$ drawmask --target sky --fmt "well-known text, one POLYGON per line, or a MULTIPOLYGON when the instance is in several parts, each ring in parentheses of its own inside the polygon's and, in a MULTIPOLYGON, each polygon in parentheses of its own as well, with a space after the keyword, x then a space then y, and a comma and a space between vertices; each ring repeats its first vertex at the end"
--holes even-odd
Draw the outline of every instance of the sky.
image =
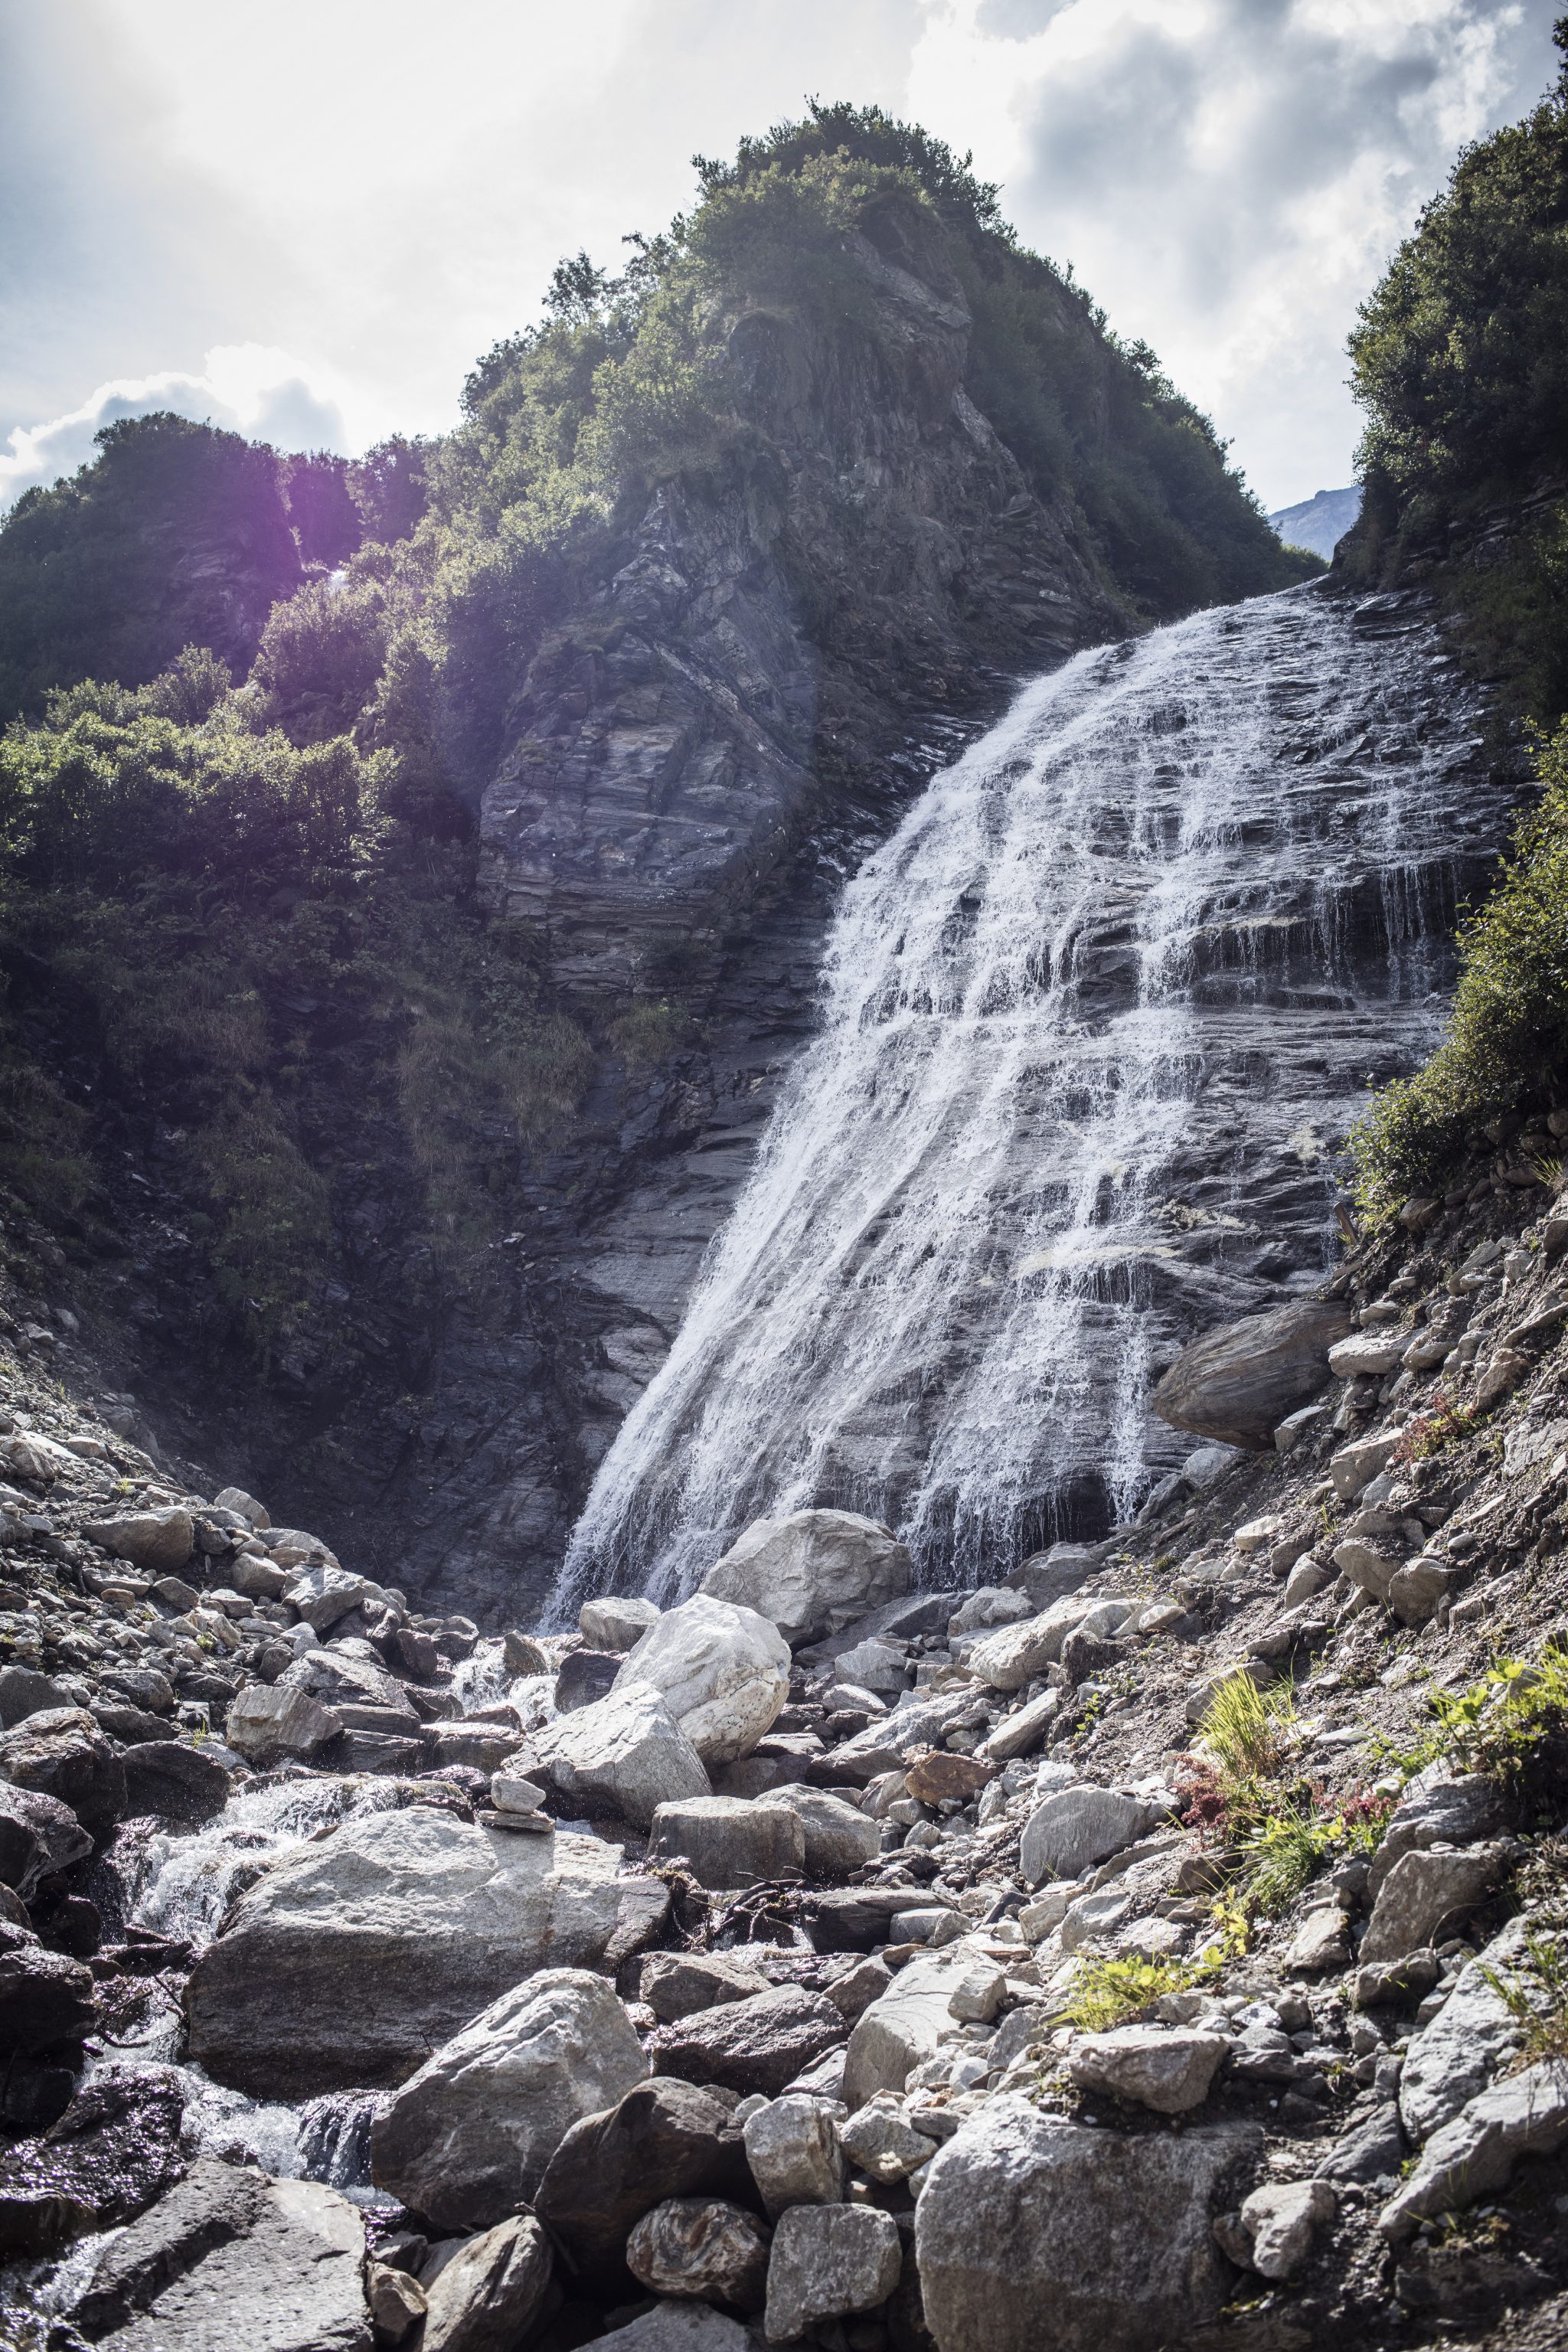
POLYGON ((1565 0, 0 0, 0 504, 82 462, 99 424, 160 406, 214 419, 279 445, 358 451, 390 433, 447 430, 473 359, 533 318, 555 260, 580 248, 618 268, 626 231, 652 232, 692 199, 692 152, 721 154, 816 96, 879 104, 968 150, 1026 244, 1073 268, 1122 334, 1151 342, 1179 387, 1209 413, 1269 509, 1349 481, 1358 429, 1342 348, 1357 306, 1464 143, 1523 113, 1554 77, 1550 26, 1565 0))

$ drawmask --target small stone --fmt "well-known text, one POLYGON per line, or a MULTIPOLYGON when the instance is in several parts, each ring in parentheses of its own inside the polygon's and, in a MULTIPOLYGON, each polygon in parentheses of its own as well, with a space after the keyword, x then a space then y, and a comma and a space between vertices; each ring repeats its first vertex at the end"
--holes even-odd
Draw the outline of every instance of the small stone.
POLYGON ((1040 1747, 1052 1720, 1061 1706, 1060 1694, 1050 1689, 1004 1717, 975 1753, 989 1762, 999 1764, 1032 1753, 1040 1747))
POLYGON ((1358 1969, 1352 1983, 1352 1998, 1355 2007, 1363 2010, 1381 2005, 1418 2000, 1430 1992, 1438 1980, 1440 1970, 1435 1951, 1418 1948, 1394 1962, 1365 1965, 1358 1969))
POLYGON ((844 2158, 833 2110, 824 2100, 789 2092, 779 2098, 761 2105, 746 2118, 743 2128, 746 2158, 770 2218, 775 2221, 784 2210, 798 2204, 834 2204, 843 2198, 844 2158))
POLYGON ((1215 2239, 1231 2257, 1269 2281, 1278 2282, 1292 2276, 1308 2256, 1315 2231, 1333 2219, 1337 2202, 1332 2189, 1322 2179, 1264 2186, 1247 2196, 1238 2212, 1215 2222, 1215 2239))
POLYGON ((258 1530, 268 1530, 271 1525, 269 1515, 264 1506, 240 1487, 232 1486, 224 1487, 214 1498, 214 1508, 233 1512, 248 1521, 251 1527, 258 1530))
POLYGON ((503 1770, 492 1774, 490 1784, 491 1804, 500 1812, 532 1813, 544 1803, 545 1790, 539 1784, 519 1774, 503 1770))
POLYGON ((730 2304, 747 2311, 760 2309, 766 2293, 770 2233, 755 2216, 739 2206, 721 2200, 673 2199, 655 2206, 632 2230, 626 2249, 626 2262, 638 2282, 654 2294, 730 2304))
POLYGON ((1338 1904, 1323 1904, 1310 1911, 1296 1933, 1286 1954, 1284 1965, 1288 1971, 1311 1973, 1338 1970, 1349 1965, 1351 1956, 1346 1916, 1338 1904))
POLYGON ((967 1803, 994 1779, 994 1766, 979 1759, 945 1749, 933 1749, 927 1755, 914 1759, 906 1772, 907 1793, 921 1804, 937 1805, 946 1802, 967 1803))
POLYGON ((1165 2029, 1151 2024, 1136 2024, 1086 2037, 1073 2047, 1066 2064, 1070 2079, 1083 2090, 1134 2100, 1162 2114, 1182 2114, 1204 2103, 1219 2065, 1233 2047, 1228 2036, 1186 2029, 1165 2029))
POLYGON ((513 1629, 506 1632, 502 1638, 502 1659, 507 1674, 514 1678, 527 1678, 549 1673, 549 1659, 539 1643, 530 1636, 513 1629))
POLYGON ((873 2207, 800 2204, 782 2214, 774 2231, 768 2271, 765 2328, 770 2342, 791 2342, 825 2321, 874 2309, 895 2293, 903 2264, 899 2228, 892 2216, 873 2207))
POLYGON ((881 1959, 868 1955, 842 1976, 833 1980, 826 1988, 827 1996, 840 2011, 849 2023, 853 2024, 871 2003, 888 1990, 893 1980, 892 1972, 881 1959))

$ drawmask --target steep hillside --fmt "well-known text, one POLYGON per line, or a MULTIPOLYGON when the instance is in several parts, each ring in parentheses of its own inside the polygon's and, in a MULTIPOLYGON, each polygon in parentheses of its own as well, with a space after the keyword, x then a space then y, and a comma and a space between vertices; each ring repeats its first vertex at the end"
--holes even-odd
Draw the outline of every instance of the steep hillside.
POLYGON ((25 702, 53 677, 71 689, 0 753, 6 830, 0 1143, 17 1214, 53 1221, 113 1391, 159 1395, 162 1442, 253 1485, 287 1482, 297 1508, 392 1571, 489 1609, 547 1580, 594 1465, 671 1338, 699 1256, 743 1171, 779 1071, 813 1021, 821 929, 844 875, 1016 678, 1151 619, 1298 577, 1205 423, 1067 278, 1017 247, 987 191, 940 145, 876 115, 831 109, 703 170, 700 203, 611 281, 583 259, 558 271, 544 321, 479 363, 458 432, 438 446, 390 443, 343 478, 242 450, 289 600, 275 604, 244 686, 195 654, 154 678, 185 634, 242 670, 257 626, 250 537, 214 555, 202 483, 241 446, 165 419, 121 428, 78 481, 25 502, 0 534, 1 635, 26 635, 25 702), (60 613, 34 591, 51 570, 101 578, 149 628, 127 651, 90 597, 60 613), (123 488, 138 467, 186 483, 138 537, 123 488), (189 573, 224 589, 208 610, 184 596, 189 573))

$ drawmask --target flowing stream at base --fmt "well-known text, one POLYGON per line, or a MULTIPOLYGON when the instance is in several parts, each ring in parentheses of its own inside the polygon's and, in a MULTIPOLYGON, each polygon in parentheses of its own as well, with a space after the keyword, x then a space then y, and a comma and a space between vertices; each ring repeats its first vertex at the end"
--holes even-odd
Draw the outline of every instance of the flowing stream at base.
POLYGON ((1025 688, 1005 718, 942 774, 848 887, 828 945, 821 1031, 791 1071, 746 1188, 711 1248, 675 1346, 600 1466, 554 1595, 560 1622, 595 1588, 679 1597, 752 1517, 821 1503, 865 1510, 899 1528, 928 1576, 980 1576, 1053 1536, 1100 1533, 1185 1448, 1147 1409, 1156 1372, 1195 1329, 1313 1287, 1327 1265, 1333 1154, 1365 1090, 1428 1051, 1444 1007, 1456 906, 1500 845, 1507 795, 1479 759, 1478 705, 1434 628, 1410 601, 1307 588, 1218 610, 1079 657, 1025 688))

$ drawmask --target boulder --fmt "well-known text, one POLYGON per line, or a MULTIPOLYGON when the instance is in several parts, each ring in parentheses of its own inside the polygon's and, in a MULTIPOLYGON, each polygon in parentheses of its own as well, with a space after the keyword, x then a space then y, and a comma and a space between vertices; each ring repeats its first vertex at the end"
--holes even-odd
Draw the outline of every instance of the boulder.
POLYGON ((1341 1449, 1331 1457, 1328 1466, 1336 1495, 1341 1501, 1351 1501, 1388 1466, 1399 1441, 1396 1435, 1363 1438, 1341 1449))
POLYGON ((377 2185, 441 2229, 489 2225, 533 2198, 551 2158, 573 2123, 612 2107, 647 2074, 647 2062, 626 2009, 604 1979, 567 1967, 543 1970, 510 1989, 433 2054, 380 2111, 372 2131, 372 2177, 377 2185))
POLYGON ((33 1484, 49 1485, 61 1476, 81 1468, 80 1457, 42 1433, 30 1430, 20 1430, 0 1437, 0 1475, 22 1478, 33 1484))
POLYGON ((606 1811, 647 1830, 661 1804, 709 1795, 707 1769, 658 1693, 647 1684, 635 1684, 571 1713, 530 1736, 526 1750, 528 1764, 546 1776, 563 1797, 592 1811, 606 1811))
POLYGON ((643 2287, 657 2294, 729 2304, 744 2310, 760 2310, 766 2292, 770 2232, 753 2213, 727 2200, 682 2197, 658 2203, 639 2220, 631 2231, 626 2248, 626 2265, 643 2287))
POLYGON ((976 1757, 945 1749, 934 1749, 928 1754, 915 1759, 907 1770, 905 1794, 924 1804, 967 1803, 980 1793, 994 1777, 994 1767, 976 1757))
POLYGON ((807 1508, 777 1520, 756 1520, 701 1580, 700 1591, 715 1599, 757 1612, 774 1623, 793 1647, 838 1633, 909 1590, 911 1572, 910 1554, 884 1525, 849 1511, 807 1508))
POLYGON ((551 2289, 553 2263, 549 2239, 531 2215, 515 2214, 468 2239, 442 2267, 426 2293, 426 2315, 418 2352, 510 2352, 529 2339, 551 2289))
POLYGON ((768 1801, 789 1808, 800 1821, 805 1841, 805 1869, 810 1878, 846 1877, 880 1853, 880 1826, 851 1803, 828 1792, 796 1782, 772 1790, 768 1801))
POLYGON ((648 2052, 657 2072, 700 2084, 711 2084, 741 2093, 776 2097, 800 2074, 846 2038, 843 2013, 826 1998, 791 1984, 737 2001, 723 2003, 657 2030, 648 2039, 648 2052))
POLYGON ((1173 1427, 1252 1451, 1273 1451, 1275 1427, 1322 1389, 1330 1376, 1330 1349, 1352 1329, 1349 1311, 1335 1303, 1297 1302, 1221 1327, 1186 1346, 1159 1381, 1152 1400, 1154 1413, 1173 1427))
POLYGON ((32 1929, 0 1918, 0 2065, 78 2042, 93 2030, 97 2021, 95 1985, 90 1969, 65 1954, 45 1948, 32 1929))
POLYGON ((938 2142, 912 2126, 896 2093, 884 2093, 879 2095, 851 2116, 841 2127, 840 2143, 845 2156, 856 2168, 886 2186, 893 2186, 908 2178, 934 2155, 938 2142))
POLYGON ((983 1741, 975 1755, 995 1766, 1036 1751, 1043 1743, 1047 1730, 1061 1704, 1060 1694, 1049 1689, 1009 1713, 983 1741))
POLYGON ((1332 2183, 1366 2183, 1400 2173, 1405 2152, 1396 2104, 1389 2099, 1376 2103, 1360 2122, 1342 2135, 1316 2168, 1318 2175, 1332 2183))
POLYGON ((326 1840, 274 1864, 232 1910, 220 1935, 198 1958, 186 1991, 191 2055, 219 2080, 264 2097, 304 2097, 332 2087, 400 2083, 482 2009, 542 1968, 594 1966, 611 1954, 623 1904, 642 1882, 617 1883, 617 1853, 597 1839, 569 1834, 520 1839, 424 1806, 349 1819, 326 1840))
POLYGON ((1497 1885, 1516 1849, 1500 1840, 1459 1851, 1412 1850, 1397 1860, 1383 1880, 1359 1953, 1362 1965, 1401 1960, 1413 1952, 1434 1945, 1442 1924, 1474 1908, 1497 1885))
POLYGON ((377 2345, 398 2346, 410 2337, 427 2314, 427 2301, 422 2286, 409 2273, 374 2260, 367 2263, 365 2275, 366 2294, 377 2345))
POLYGON ((68 1693, 52 1678, 34 1669, 14 1664, 0 1671, 0 1729, 8 1730, 26 1718, 38 1713, 68 1707, 72 1703, 68 1693))
POLYGON ((950 1695, 935 1700, 902 1705, 831 1750, 823 1769, 830 1769, 836 1783, 861 1787, 889 1770, 902 1770, 917 1753, 942 1741, 948 1725, 967 1702, 967 1696, 956 1699, 950 1695))
POLYGON ((1334 1565, 1348 1580, 1379 1602, 1388 1600, 1393 1579, 1399 1570, 1403 1556, 1386 1538, 1382 1542, 1363 1537, 1349 1537, 1336 1545, 1331 1553, 1334 1565))
POLYGON ((424 1735, 436 1769, 457 1765, 490 1776, 508 1766, 515 1758, 526 1770, 528 1759, 521 1752, 527 1745, 520 1729, 499 1723, 465 1719, 435 1721, 426 1726, 424 1735))
POLYGON ((845 2104, 854 2112, 880 2091, 902 2091, 912 2069, 933 2054, 953 2028, 948 2001, 967 1964, 952 1954, 931 1953, 911 1959, 894 1979, 889 1991, 868 2007, 855 2025, 849 2040, 845 2079, 845 2104))
POLYGON ((660 2301, 625 2327, 615 2330, 614 2352, 754 2352, 754 2336, 744 2326, 704 2303, 692 2301, 660 2301))
POLYGON ((712 1889, 740 1888, 804 1873, 806 1836, 799 1814, 770 1799, 753 1801, 710 1795, 658 1806, 654 1813, 648 1849, 650 1857, 668 1863, 683 1857, 700 1884, 712 1889))
POLYGON ((781 2215, 773 2234, 767 2275, 766 2335, 771 2342, 794 2341, 824 2322, 874 2309, 895 2293, 903 2263, 898 2224, 890 2214, 868 2206, 797 2204, 781 2215))
POLYGON ((704 1764, 724 1763, 749 1753, 770 1728, 787 1698, 790 1661, 789 1648, 773 1624, 758 1612, 700 1594, 664 1614, 639 1640, 617 1672, 616 1691, 639 1684, 658 1691, 704 1764))
POLYGON ((746 1999, 770 1989, 769 1980, 734 1954, 662 1952, 647 1954, 638 1966, 637 1998, 652 2010, 658 2021, 665 2024, 728 2001, 746 1999))
POLYGON ((1409 1781, 1389 1819, 1382 1839, 1368 1865, 1367 1895, 1373 1902, 1390 1871, 1405 1853, 1438 1844, 1467 1845, 1496 1835, 1503 1826, 1504 1810, 1500 1786, 1482 1773, 1454 1776, 1434 1765, 1409 1781))
POLYGON ((103 2246, 71 2317, 76 2329, 110 2352, 214 2352, 220 2344, 257 2352, 370 2352, 371 2330, 362 2276, 364 2242, 361 2216, 345 2197, 313 2180, 268 2179, 254 2169, 203 2158, 193 2162, 185 2179, 103 2246))
POLYGON ((1073 2046, 1066 2064, 1070 2080, 1084 2091, 1132 2100, 1161 2114, 1182 2114, 1204 2103, 1219 2065, 1233 2045, 1228 2035, 1150 2024, 1135 2024, 1086 2036, 1073 2046))
POLYGON ((1131 1604, 1072 1595, 1053 1603, 1041 1613, 984 1637, 967 1652, 964 1662, 969 1670, 993 1689, 1016 1691, 1059 1661, 1068 1637, 1079 1630, 1103 1636, 1116 1633, 1131 1613, 1131 1604))
POLYGON ((0 1780, 17 1789, 46 1796, 69 1809, 92 1838, 104 1838, 125 1811, 124 1769, 112 1745, 84 1708, 66 1707, 42 1711, 0 1737, 0 1780))
POLYGON ((589 1648, 603 1653, 628 1653, 661 1613, 656 1604, 645 1599, 607 1596, 584 1602, 579 1612, 578 1628, 589 1648))
POLYGON ((1238 2177, 1256 2161, 1261 2135, 1246 2126, 1124 2137, 1043 2115, 1021 2097, 1002 2095, 964 2125, 934 2158, 916 2210, 916 2246, 927 2324, 943 2352, 1156 2352, 1218 2315, 1231 2274, 1214 2242, 1211 2223, 1238 2177))
POLYGON ((826 1752, 825 1742, 814 1733, 784 1734, 774 1732, 764 1737, 748 1757, 715 1768, 711 1777, 714 1793, 750 1799, 768 1795, 786 1786, 798 1783, 826 1752))
POLYGON ((1041 1604, 1035 1602, 1027 1592, 1012 1586, 984 1586, 966 1595, 947 1622, 949 1639, 1020 1621, 1037 1612, 1041 1604))
POLYGON ((1028 1599, 1035 1612, 1046 1610, 1056 1601, 1076 1591, 1101 1562, 1102 1548, 1063 1540, 1031 1557, 1005 1573, 1005 1586, 1016 1589, 1028 1599))
POLYGON ((216 1758, 184 1741, 164 1738, 142 1741, 129 1748, 121 1760, 125 1782, 125 1817, 153 1815, 187 1824, 201 1823, 221 1812, 231 1790, 228 1772, 216 1758))
POLYGON ((535 2210, 579 2272, 592 2279, 620 2263, 630 2229, 651 2207, 668 2199, 707 2195, 733 2200, 750 2194, 747 2162, 740 2133, 731 2119, 731 2099, 721 2092, 669 2077, 640 2082, 612 2107, 573 2124, 551 2156, 533 2201, 535 2210))
POLYGON ((85 1525, 83 1532, 89 1540, 153 1577, 177 1571, 190 1559, 194 1549, 195 1528, 191 1513, 180 1507, 128 1514, 85 1525))
POLYGON ((1344 1380, 1370 1377, 1382 1380, 1396 1370, 1410 1341, 1410 1334, 1395 1327, 1355 1331, 1329 1349, 1328 1366, 1335 1377, 1344 1380))
POLYGON ((789 2208, 802 2204, 836 2204, 843 2198, 844 2160, 833 2108, 822 2099, 798 2093, 786 2094, 752 2111, 743 2127, 745 2155, 752 2174, 772 2221, 789 2208))
POLYGON ((24 1904, 30 1902, 44 1879, 64 1872, 91 1853, 93 1841, 69 1806, 50 1796, 0 1781, 0 1885, 14 1890, 24 1904))
POLYGON ((214 1498, 214 1507, 231 1512, 245 1519, 257 1530, 265 1531, 271 1528, 270 1517, 265 1507, 245 1490, 236 1486, 224 1487, 214 1498))
POLYGON ((1048 1877, 1073 1878, 1088 1866, 1109 1858, 1142 1836, 1151 1822, 1151 1809, 1145 1801, 1085 1783, 1051 1792, 1031 1813, 1021 1836, 1019 1871, 1028 1884, 1037 1885, 1048 1877))
POLYGON ((908 1658, 902 1647, 872 1636, 839 1654, 833 1663, 834 1683, 858 1691, 867 1691, 889 1702, 909 1687, 908 1658))
POLYGON ((1519 2159, 1528 2155, 1552 2156, 1568 2143, 1568 2062, 1550 2058, 1531 2064, 1481 2091, 1428 2140, 1414 2170, 1384 2210, 1378 2225, 1385 2236, 1398 2240, 1411 2233, 1420 2221, 1467 2205, 1507 2184, 1519 2159))
POLYGON ((1546 2011, 1551 1999, 1529 1967, 1525 1936, 1530 1923, 1522 1918, 1510 1921, 1460 1972, 1441 2010, 1410 2038, 1399 2080, 1399 2107, 1404 2127, 1415 2141, 1423 2141, 1445 2125, 1505 2066, 1522 2042, 1522 2021, 1499 1989, 1500 1983, 1530 2007, 1546 2011))
POLYGON ((363 1656, 356 1649, 317 1647, 308 1650, 279 1676, 275 1688, 301 1691, 334 1711, 346 1729, 386 1730, 418 1737, 421 1721, 403 1685, 364 1643, 363 1656))
POLYGON ((249 1762, 264 1769, 284 1760, 304 1760, 319 1752, 344 1728, 341 1716, 303 1691, 279 1685, 251 1684, 230 1704, 225 1720, 225 1741, 249 1762))
MULTIPOLYGON (((369 1597, 379 1597, 382 1589, 356 1573, 345 1571, 334 1562, 318 1561, 291 1575, 285 1595, 302 1621, 309 1623, 322 1638, 369 1597)), ((293 1567, 293 1561, 285 1557, 284 1568, 293 1567)))
POLYGON ((37 2138, 24 2140, 0 2156, 0 2255, 41 2254, 82 2233, 123 2225, 174 2185, 185 2172, 179 2135, 186 2087, 173 2069, 112 2064, 101 2068, 89 2086, 77 2092, 62 2116, 37 2138))

